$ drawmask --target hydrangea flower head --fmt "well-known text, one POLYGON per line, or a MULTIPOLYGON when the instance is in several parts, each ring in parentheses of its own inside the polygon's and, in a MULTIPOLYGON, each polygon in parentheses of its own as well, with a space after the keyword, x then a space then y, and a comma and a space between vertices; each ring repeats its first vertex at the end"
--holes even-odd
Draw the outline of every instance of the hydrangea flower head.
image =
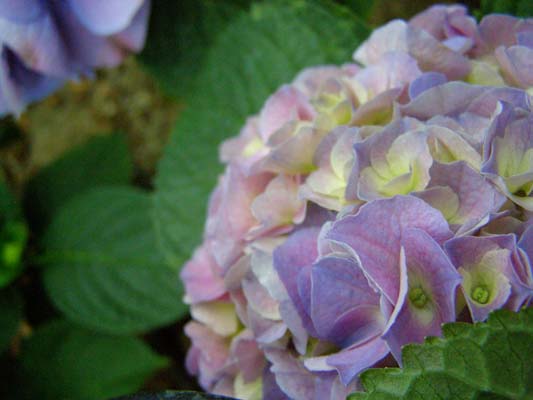
POLYGON ((30 0, 0 0, 0 116, 8 113, 19 114, 27 104, 46 96, 67 80, 91 74, 94 67, 110 67, 118 65, 127 53, 139 51, 144 45, 150 4, 150 0, 70 0, 52 1, 30 0))
POLYGON ((497 15, 485 17, 478 25, 462 6, 435 6, 407 21, 393 21, 376 31, 353 53, 357 64, 308 68, 273 94, 258 114, 249 118, 240 134, 221 145, 221 158, 228 166, 210 200, 204 241, 181 272, 193 318, 185 330, 192 342, 187 365, 206 390, 246 399, 341 399, 359 388, 358 375, 368 367, 402 365, 401 348, 408 343, 420 343, 428 336, 440 336, 442 323, 459 320, 482 321, 496 308, 519 309, 533 300, 533 123, 531 103, 532 21, 497 15), (505 35, 495 34, 505 27, 505 35))

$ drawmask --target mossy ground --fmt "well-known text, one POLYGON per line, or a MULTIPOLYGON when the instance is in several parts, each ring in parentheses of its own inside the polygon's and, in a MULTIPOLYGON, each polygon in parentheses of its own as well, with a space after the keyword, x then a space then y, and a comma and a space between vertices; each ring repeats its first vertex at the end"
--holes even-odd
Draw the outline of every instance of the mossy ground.
POLYGON ((108 134, 112 132, 122 132, 127 136, 129 145, 135 164, 137 174, 145 182, 149 182, 166 141, 173 127, 180 105, 164 96, 158 88, 156 83, 134 58, 129 58, 119 68, 99 71, 94 79, 87 79, 65 85, 61 90, 43 101, 30 106, 15 123, 20 129, 20 134, 0 149, 1 164, 10 182, 18 192, 26 181, 40 169, 53 161, 69 149, 86 141, 93 136, 108 134))

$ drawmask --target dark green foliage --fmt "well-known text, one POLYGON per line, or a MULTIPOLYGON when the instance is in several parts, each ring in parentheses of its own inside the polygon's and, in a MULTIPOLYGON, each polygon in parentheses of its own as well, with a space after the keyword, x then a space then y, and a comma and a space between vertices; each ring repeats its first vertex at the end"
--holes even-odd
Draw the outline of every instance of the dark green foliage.
POLYGON ((147 378, 157 370, 167 365, 167 360, 156 354, 140 340, 132 337, 120 337, 97 333, 76 326, 64 321, 54 321, 38 329, 24 344, 21 363, 25 385, 26 397, 41 400, 65 400, 69 399, 84 400, 100 400, 132 392, 138 390, 147 378))
POLYGON ((337 2, 347 7, 356 15, 360 18, 366 20, 372 13, 374 11, 375 1, 369 0, 338 0, 337 2))
POLYGON ((17 138, 20 133, 18 128, 14 122, 13 117, 8 117, 6 118, 0 118, 0 147, 1 147, 9 143, 13 140, 17 138))
POLYGON ((23 307, 22 299, 19 293, 12 288, 0 290, 0 354, 6 350, 17 331, 22 319, 23 307))
POLYGON ((19 275, 23 267, 22 258, 28 236, 28 233, 26 225, 22 218, 20 208, 15 199, 0 178, 0 288, 4 287, 19 275))
POLYGON ((166 0, 153 0, 152 6, 147 43, 139 58, 160 83, 161 89, 171 97, 180 98, 184 96, 191 90, 195 75, 202 67, 207 51, 218 33, 224 29, 228 22, 246 8, 250 1, 244 0, 219 1, 215 0, 183 0, 170 2, 166 0))
POLYGON ((524 18, 533 16, 533 2, 530 0, 481 0, 481 6, 476 14, 480 20, 482 16, 489 14, 495 13, 506 14, 510 14, 519 17, 524 17, 524 18))
POLYGON ((207 198, 214 186, 222 168, 218 160, 218 146, 224 138, 237 135, 247 116, 258 112, 263 102, 282 84, 291 81, 297 73, 307 66, 331 63, 342 63, 350 60, 352 52, 368 33, 365 25, 341 7, 323 7, 320 2, 308 1, 293 2, 271 2, 255 5, 248 14, 244 14, 230 23, 227 29, 219 35, 207 57, 205 67, 200 76, 195 91, 177 125, 161 162, 156 180, 155 209, 155 219, 160 241, 171 265, 180 265, 189 257, 193 248, 199 243, 204 224, 207 198))
POLYGON ((52 222, 43 239, 44 254, 41 258, 45 287, 54 304, 71 320, 90 328, 109 333, 121 334, 141 332, 172 322, 187 311, 181 301, 182 293, 176 269, 168 268, 158 250, 150 217, 151 199, 149 195, 132 188, 115 187, 95 189, 73 199, 61 209, 52 222))
POLYGON ((423 345, 414 344, 405 346, 402 351, 403 369, 393 368, 371 369, 361 374, 361 381, 368 393, 357 393, 350 396, 350 400, 418 400, 523 399, 533 399, 533 311, 532 307, 516 313, 505 310, 496 311, 489 316, 488 322, 475 324, 457 323, 446 324, 443 328, 444 338, 428 338, 423 345))
POLYGON ((124 135, 114 134, 94 138, 70 151, 65 154, 59 159, 50 165, 42 169, 28 184, 25 195, 26 207, 32 220, 38 222, 42 225, 46 225, 51 219, 54 213, 73 196, 91 188, 103 185, 128 184, 132 176, 133 166, 124 135))

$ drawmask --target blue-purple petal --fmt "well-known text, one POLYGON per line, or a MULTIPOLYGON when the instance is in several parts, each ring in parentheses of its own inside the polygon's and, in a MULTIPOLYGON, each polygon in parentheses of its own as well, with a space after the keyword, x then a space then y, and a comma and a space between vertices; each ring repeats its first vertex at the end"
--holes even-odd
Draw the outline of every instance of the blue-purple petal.
POLYGON ((354 343, 368 340, 369 335, 374 337, 382 328, 383 322, 380 318, 379 301, 379 295, 370 287, 368 282, 355 260, 339 255, 330 255, 319 260, 312 266, 312 283, 311 316, 318 336, 343 346, 350 345, 354 343))
POLYGON ((283 244, 276 248, 273 254, 274 267, 285 287, 294 306, 298 312, 306 329, 316 337, 316 334, 309 315, 307 311, 309 307, 308 303, 305 303, 300 296, 298 285, 298 281, 300 273, 306 273, 311 271, 312 264, 318 256, 317 243, 319 232, 319 228, 305 228, 293 233, 289 237, 283 244))
POLYGON ((108 35, 117 33, 127 27, 131 22, 143 4, 143 0, 67 0, 70 6, 76 15, 85 27, 92 32, 98 35, 108 35))
POLYGON ((399 261, 405 263, 407 275, 408 290, 402 302, 398 302, 395 307, 401 307, 393 322, 383 336, 396 360, 400 362, 402 345, 409 343, 421 343, 426 336, 437 336, 441 334, 441 324, 455 320, 455 291, 462 279, 441 247, 432 237, 422 230, 415 228, 409 228, 404 230, 401 243, 406 255, 399 261), (417 290, 423 297, 421 301, 417 296, 417 290))
POLYGON ((426 72, 412 82, 409 87, 409 96, 411 100, 415 98, 422 93, 431 88, 442 84, 447 82, 447 78, 444 74, 437 72, 426 72))
POLYGON ((383 293, 390 303, 395 304, 398 298, 400 278, 399 264, 401 241, 404 230, 410 228, 417 228, 426 232, 440 244, 452 236, 446 221, 440 212, 418 198, 411 196, 396 196, 390 199, 375 200, 363 206, 356 215, 345 217, 333 223, 331 228, 326 235, 326 239, 331 241, 352 253, 360 263, 362 269, 373 285, 383 293))

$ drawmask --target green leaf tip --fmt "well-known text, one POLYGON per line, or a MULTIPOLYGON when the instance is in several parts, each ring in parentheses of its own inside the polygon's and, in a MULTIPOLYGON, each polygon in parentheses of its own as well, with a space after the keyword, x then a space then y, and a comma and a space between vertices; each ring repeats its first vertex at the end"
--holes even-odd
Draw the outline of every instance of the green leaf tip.
POLYGON ((490 314, 486 322, 473 324, 461 323, 449 323, 443 325, 443 338, 427 338, 423 344, 409 344, 402 349, 403 368, 370 369, 360 375, 361 382, 366 391, 349 395, 347 400, 403 400, 422 399, 426 400, 509 399, 524 400, 533 398, 533 312, 533 308, 525 308, 517 313, 506 310, 499 310, 490 314))

